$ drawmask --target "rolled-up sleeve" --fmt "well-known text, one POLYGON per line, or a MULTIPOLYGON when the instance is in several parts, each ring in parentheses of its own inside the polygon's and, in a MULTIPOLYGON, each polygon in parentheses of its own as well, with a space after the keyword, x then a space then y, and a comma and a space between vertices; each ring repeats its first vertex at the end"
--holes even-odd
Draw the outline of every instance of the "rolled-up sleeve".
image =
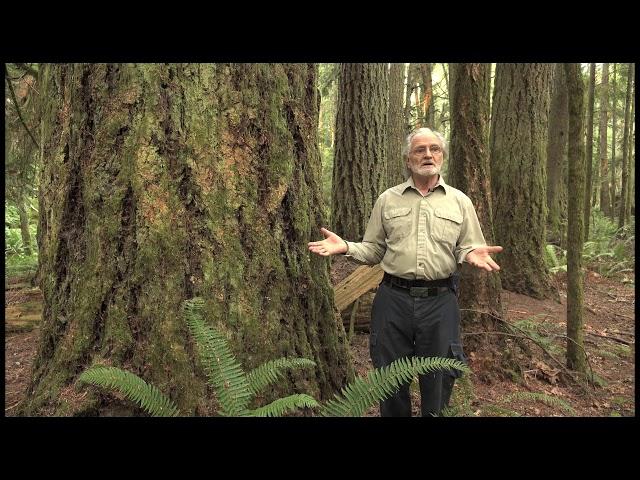
POLYGON ((360 263, 371 265, 377 264, 381 262, 386 251, 386 237, 382 221, 383 200, 380 196, 375 203, 370 216, 363 240, 362 242, 351 242, 347 241, 348 250, 345 256, 350 257, 360 263))
POLYGON ((461 200, 461 205, 463 212, 463 222, 459 238, 454 253, 458 263, 463 263, 468 253, 473 250, 479 247, 486 246, 486 244, 475 209, 470 199, 466 196, 461 200))

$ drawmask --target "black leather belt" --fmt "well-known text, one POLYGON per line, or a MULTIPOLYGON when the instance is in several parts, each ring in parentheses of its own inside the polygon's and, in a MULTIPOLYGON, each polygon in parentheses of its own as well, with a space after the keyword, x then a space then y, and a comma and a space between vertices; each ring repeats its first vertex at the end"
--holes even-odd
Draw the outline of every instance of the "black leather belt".
POLYGON ((436 296, 447 292, 453 289, 453 285, 452 278, 434 280, 430 281, 424 280, 411 280, 405 279, 391 275, 385 272, 382 281, 390 286, 408 291, 409 295, 416 297, 425 297, 436 296))

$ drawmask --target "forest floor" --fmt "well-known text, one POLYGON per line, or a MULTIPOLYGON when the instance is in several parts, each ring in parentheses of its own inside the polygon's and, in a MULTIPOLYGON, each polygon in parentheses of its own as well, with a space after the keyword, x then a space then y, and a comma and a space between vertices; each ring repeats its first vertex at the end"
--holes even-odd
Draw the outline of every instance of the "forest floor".
MULTIPOLYGON (((588 271, 585 285, 585 347, 596 385, 586 387, 577 385, 549 355, 564 364, 566 325, 566 277, 563 273, 554 277, 560 296, 561 304, 554 300, 537 300, 526 296, 504 291, 502 299, 506 320, 529 329, 547 351, 532 344, 531 355, 521 367, 521 373, 508 380, 483 383, 472 373, 466 375, 455 384, 452 401, 457 416, 515 416, 538 417, 571 416, 590 417, 635 416, 635 284, 622 283, 623 278, 614 279, 601 277, 597 273, 588 271)), ((5 280, 5 416, 10 416, 25 394, 38 341, 43 297, 39 289, 30 285, 26 279, 17 277, 5 280)), ((369 355, 367 331, 356 331, 351 341, 351 350, 357 375, 365 375, 372 367, 369 355)), ((341 257, 332 262, 332 281, 334 285, 351 273, 358 265, 341 257)), ((419 394, 415 380, 411 389, 414 416, 419 414, 419 394)), ((373 407, 364 416, 379 416, 378 407, 373 407)), ((474 371, 474 357, 467 352, 472 372, 474 371)))
MULTIPOLYGON (((531 355, 521 358, 520 373, 507 380, 495 380, 489 384, 481 381, 472 373, 479 368, 474 365, 474 352, 466 352, 472 372, 456 382, 451 401, 451 410, 457 416, 590 417, 635 416, 635 272, 615 278, 606 278, 593 271, 588 271, 585 280, 584 300, 585 306, 584 346, 595 383, 587 387, 576 384, 564 368, 566 346, 566 273, 555 274, 552 281, 559 293, 560 303, 553 299, 539 300, 520 294, 504 291, 501 298, 505 320, 521 329, 523 333, 535 338, 544 349, 529 341, 531 355)), ((350 343, 357 375, 364 375, 373 368, 369 354, 368 331, 356 331, 350 343)), ((332 261, 331 280, 334 286, 360 266, 344 257, 337 257, 332 261)), ((420 397, 417 381, 413 381, 411 388, 413 416, 419 416, 420 397)), ((379 416, 378 406, 369 410, 364 416, 379 416)))

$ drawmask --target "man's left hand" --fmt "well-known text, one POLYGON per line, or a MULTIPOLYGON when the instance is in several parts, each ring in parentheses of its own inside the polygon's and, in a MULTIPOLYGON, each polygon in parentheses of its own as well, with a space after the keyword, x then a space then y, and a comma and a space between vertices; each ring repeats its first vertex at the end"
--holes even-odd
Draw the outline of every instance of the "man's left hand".
POLYGON ((484 247, 479 247, 473 250, 466 255, 465 261, 473 266, 484 269, 490 272, 496 270, 500 270, 499 266, 490 256, 491 253, 500 253, 504 248, 500 246, 486 246, 484 247))

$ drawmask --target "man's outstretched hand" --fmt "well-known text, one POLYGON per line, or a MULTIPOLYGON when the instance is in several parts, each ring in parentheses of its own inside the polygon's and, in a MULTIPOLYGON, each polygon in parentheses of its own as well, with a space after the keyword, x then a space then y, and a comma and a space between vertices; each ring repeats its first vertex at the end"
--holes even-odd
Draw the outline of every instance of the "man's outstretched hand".
POLYGON ((343 239, 334 233, 324 228, 320 228, 321 231, 325 238, 323 241, 310 242, 307 244, 310 251, 319 255, 324 256, 346 253, 347 251, 347 246, 343 239))
POLYGON ((476 267, 484 269, 490 272, 496 270, 500 270, 499 266, 490 256, 491 253, 500 253, 504 248, 500 246, 486 246, 484 247, 478 247, 467 254, 466 258, 466 262, 476 267))

